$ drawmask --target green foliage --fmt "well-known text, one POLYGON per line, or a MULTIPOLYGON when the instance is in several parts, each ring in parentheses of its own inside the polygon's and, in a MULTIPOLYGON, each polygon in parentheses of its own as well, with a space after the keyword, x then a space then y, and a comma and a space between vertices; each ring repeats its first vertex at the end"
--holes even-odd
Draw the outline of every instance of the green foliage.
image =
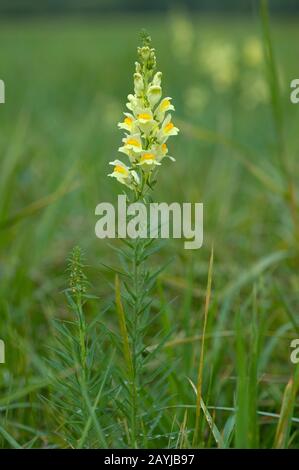
POLYGON ((256 69, 241 60, 244 47, 252 36, 260 38, 259 28, 252 20, 206 19, 175 11, 164 17, 116 17, 93 23, 81 20, 63 22, 3 23, 0 30, 2 79, 6 82, 7 102, 1 106, 0 159, 0 338, 5 341, 7 363, 0 365, 0 444, 2 448, 174 447, 192 448, 196 427, 198 431, 194 445, 202 447, 298 448, 298 369, 290 361, 290 341, 298 335, 298 163, 297 152, 299 107, 289 104, 289 79, 297 77, 297 51, 289 45, 298 43, 298 28, 290 22, 271 22, 264 7, 261 26, 265 57, 256 69), (177 123, 181 130, 175 148, 176 164, 162 172, 155 186, 156 201, 203 201, 205 206, 204 247, 198 252, 185 252, 179 239, 162 245, 141 240, 114 242, 110 246, 94 237, 94 208, 99 201, 114 201, 119 189, 106 179, 107 163, 112 158, 120 135, 113 126, 120 118, 132 68, 137 37, 142 23, 152 33, 167 83, 167 93, 175 98, 177 123), (237 80, 221 91, 199 57, 202 48, 208 51, 213 42, 234 46, 237 80), (261 74, 265 80, 269 101, 251 101, 254 78, 261 74), (67 275, 64 264, 72 247, 78 244, 84 248, 86 262, 78 248, 71 254, 67 275), (213 279, 208 283, 211 246, 214 250, 213 279), (161 270, 172 256, 176 255, 170 267, 161 270), (250 86, 242 87, 248 74, 250 86), (209 296, 208 313, 204 302, 209 296))
POLYGON ((58 320, 54 321, 53 328, 55 332, 55 344, 51 347, 52 353, 48 362, 50 377, 50 383, 48 395, 44 398, 51 411, 52 418, 56 422, 55 427, 54 438, 61 445, 66 445, 73 448, 91 447, 107 447, 107 442, 101 422, 112 397, 108 395, 106 385, 111 367, 111 361, 104 360, 101 348, 101 335, 97 330, 97 325, 94 320, 92 325, 85 324, 84 307, 88 299, 86 291, 87 279, 83 271, 84 268, 81 249, 77 246, 70 255, 68 268, 70 287, 66 292, 69 307, 74 317, 71 321, 65 322, 58 320), (105 365, 99 369, 98 365, 102 361, 105 365))
POLYGON ((120 343, 122 348, 126 366, 124 370, 121 364, 119 371, 119 380, 121 384, 118 403, 126 422, 129 435, 127 445, 134 447, 147 447, 153 438, 151 434, 147 434, 149 430, 153 431, 159 424, 163 414, 156 416, 153 408, 155 401, 155 389, 160 386, 160 394, 159 403, 166 405, 167 398, 162 391, 165 386, 169 372, 163 363, 158 365, 153 362, 156 355, 166 340, 159 329, 158 319, 162 312, 153 314, 151 293, 158 277, 164 267, 154 271, 149 269, 147 265, 148 258, 155 252, 153 245, 157 240, 137 239, 125 242, 123 247, 118 251, 122 265, 122 269, 126 274, 123 280, 123 293, 116 274, 116 307, 118 314, 121 336, 120 343), (150 350, 146 343, 149 331, 154 332, 157 344, 154 350, 150 350), (150 423, 154 420, 154 426, 150 423))

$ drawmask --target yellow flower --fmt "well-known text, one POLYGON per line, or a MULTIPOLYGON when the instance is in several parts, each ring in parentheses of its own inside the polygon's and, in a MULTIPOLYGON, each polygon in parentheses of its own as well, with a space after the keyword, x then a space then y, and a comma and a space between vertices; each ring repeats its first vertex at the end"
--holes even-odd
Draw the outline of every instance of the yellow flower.
POLYGON ((126 136, 122 141, 124 145, 120 147, 119 147, 118 151, 127 155, 132 163, 135 161, 142 150, 142 143, 141 139, 140 134, 136 133, 137 134, 131 134, 126 136))
POLYGON ((123 143, 125 144, 124 147, 125 147, 129 150, 132 150, 136 152, 140 152, 142 149, 142 144, 141 140, 140 135, 136 133, 136 134, 127 135, 123 140, 122 138, 123 143))
POLYGON ((171 130, 172 128, 173 130, 174 124, 171 122, 169 122, 164 128, 164 132, 169 133, 171 130))
POLYGON ((161 130, 159 132, 157 137, 160 142, 165 143, 166 140, 171 136, 177 135, 179 131, 180 130, 176 127, 175 127, 171 120, 171 116, 169 113, 164 120, 162 124, 161 130))
POLYGON ((171 98, 169 97, 167 97, 163 99, 158 106, 155 112, 155 117, 159 122, 163 121, 164 117, 166 112, 175 110, 174 106, 171 103, 171 98))
POLYGON ((136 115, 138 123, 138 125, 141 131, 147 136, 157 124, 156 122, 153 118, 153 114, 151 110, 152 109, 139 109, 137 110, 136 111, 136 115))
POLYGON ((168 148, 165 142, 161 144, 157 144, 155 147, 156 158, 157 162, 161 162, 163 158, 168 158, 173 161, 175 161, 175 160, 172 156, 168 155, 168 148))
POLYGON ((131 127, 133 120, 132 118, 128 117, 127 116, 124 120, 124 123, 130 127, 131 127))
POLYGON ((139 163, 137 163, 138 166, 142 166, 143 167, 145 171, 151 170, 152 169, 154 165, 160 165, 162 164, 158 161, 157 156, 153 151, 146 151, 142 152, 139 163))
POLYGON ((133 115, 129 113, 124 113, 125 117, 123 121, 123 122, 118 123, 118 125, 119 129, 123 129, 130 132, 131 133, 136 132, 136 121, 133 115))
POLYGON ((138 116, 137 115, 139 121, 143 123, 147 123, 150 120, 152 120, 152 114, 148 112, 142 112, 144 113, 139 113, 138 116))
POLYGON ((113 172, 107 176, 109 176, 118 179, 116 180, 122 184, 123 184, 132 189, 133 188, 140 183, 139 178, 136 172, 128 167, 122 162, 119 160, 115 160, 111 162, 108 163, 114 166, 113 172))

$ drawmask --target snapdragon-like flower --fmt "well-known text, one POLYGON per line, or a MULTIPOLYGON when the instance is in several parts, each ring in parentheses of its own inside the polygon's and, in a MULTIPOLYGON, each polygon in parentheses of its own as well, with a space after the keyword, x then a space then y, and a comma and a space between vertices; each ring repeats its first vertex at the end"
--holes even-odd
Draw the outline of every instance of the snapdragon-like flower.
POLYGON ((145 35, 143 46, 137 49, 139 61, 135 63, 135 72, 133 77, 134 85, 134 94, 128 94, 127 108, 129 112, 125 112, 123 120, 118 125, 119 129, 124 130, 125 136, 118 151, 126 155, 129 161, 129 166, 119 160, 110 162, 114 167, 114 171, 109 176, 114 177, 121 183, 134 190, 138 197, 143 197, 147 188, 152 188, 152 181, 153 175, 161 165, 165 158, 175 161, 173 157, 169 156, 166 143, 169 137, 177 135, 179 130, 172 121, 171 112, 175 110, 170 97, 162 98, 162 90, 161 85, 162 73, 156 70, 156 62, 155 49, 150 46, 150 37, 145 35))
POLYGON ((138 175, 135 171, 130 169, 129 167, 119 160, 116 160, 109 163, 110 164, 114 166, 113 172, 107 176, 116 178, 121 184, 123 184, 132 189, 134 189, 139 185, 140 181, 138 175))

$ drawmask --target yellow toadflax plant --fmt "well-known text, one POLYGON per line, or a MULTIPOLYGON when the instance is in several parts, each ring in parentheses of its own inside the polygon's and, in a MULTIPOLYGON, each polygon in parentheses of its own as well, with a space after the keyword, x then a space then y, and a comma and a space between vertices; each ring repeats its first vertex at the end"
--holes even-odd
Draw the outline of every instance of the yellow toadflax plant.
MULTIPOLYGON (((147 440, 146 430, 151 427, 144 425, 156 416, 150 417, 150 413, 154 413, 155 406, 152 402, 153 387, 159 387, 158 382, 165 373, 165 367, 152 367, 151 362, 159 347, 152 353, 146 344, 148 328, 155 319, 151 308, 152 300, 150 293, 158 275, 166 266, 158 268, 154 273, 149 270, 146 263, 150 255, 158 250, 158 244, 153 248, 154 239, 138 237, 123 241, 125 248, 116 251, 120 254, 123 270, 116 273, 122 273, 122 284, 117 277, 115 283, 116 299, 116 309, 120 328, 121 342, 121 351, 126 367, 120 371, 119 378, 121 385, 121 391, 118 405, 122 412, 127 445, 134 448, 142 446, 147 440), (150 383, 151 393, 147 391, 150 383)), ((156 61, 155 50, 150 46, 151 40, 144 32, 142 47, 138 47, 138 61, 135 65, 134 82, 134 94, 128 94, 127 112, 124 113, 124 119, 117 126, 126 133, 118 150, 125 156, 125 162, 117 159, 109 163, 113 166, 113 171, 109 176, 114 178, 129 189, 127 196, 128 201, 137 201, 150 202, 149 193, 154 187, 157 172, 167 157, 174 162, 174 158, 168 155, 167 140, 172 136, 177 135, 178 129, 172 122, 171 112, 174 108, 169 97, 162 98, 161 78, 163 73, 156 71, 156 61)), ((164 400, 160 391, 161 404, 164 400)), ((168 367, 167 374, 171 373, 168 367)))
POLYGON ((129 112, 124 112, 124 120, 117 124, 119 128, 125 131, 125 136, 122 140, 122 146, 117 150, 126 156, 127 163, 117 159, 109 163, 113 166, 113 171, 109 176, 113 177, 133 191, 137 199, 144 198, 148 189, 152 188, 153 178, 158 168, 168 156, 172 161, 176 160, 168 154, 167 141, 169 137, 177 135, 179 130, 172 121, 170 112, 175 110, 170 97, 162 98, 162 92, 161 83, 162 73, 156 70, 156 62, 155 49, 150 47, 151 38, 144 33, 143 38, 144 46, 138 48, 138 55, 139 61, 135 63, 134 84, 134 94, 129 94, 127 105, 129 112))

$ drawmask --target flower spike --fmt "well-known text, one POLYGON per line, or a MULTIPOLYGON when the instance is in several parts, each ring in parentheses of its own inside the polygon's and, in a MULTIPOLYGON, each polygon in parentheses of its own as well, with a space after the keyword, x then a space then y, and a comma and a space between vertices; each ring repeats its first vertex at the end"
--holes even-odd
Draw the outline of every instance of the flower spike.
POLYGON ((162 73, 156 70, 156 60, 155 49, 151 47, 151 38, 146 32, 142 32, 142 46, 137 48, 138 60, 135 64, 135 72, 133 76, 134 94, 129 94, 127 105, 129 112, 124 113, 124 118, 117 126, 126 132, 125 136, 122 140, 123 145, 118 150, 129 158, 130 167, 118 160, 109 163, 115 166, 110 176, 115 178, 120 182, 136 192, 137 197, 143 198, 146 187, 151 189, 151 180, 154 174, 167 156, 172 161, 176 160, 169 156, 166 142, 169 137, 177 135, 179 130, 172 121, 171 114, 174 108, 170 97, 162 98, 162 89, 161 85, 162 73))

